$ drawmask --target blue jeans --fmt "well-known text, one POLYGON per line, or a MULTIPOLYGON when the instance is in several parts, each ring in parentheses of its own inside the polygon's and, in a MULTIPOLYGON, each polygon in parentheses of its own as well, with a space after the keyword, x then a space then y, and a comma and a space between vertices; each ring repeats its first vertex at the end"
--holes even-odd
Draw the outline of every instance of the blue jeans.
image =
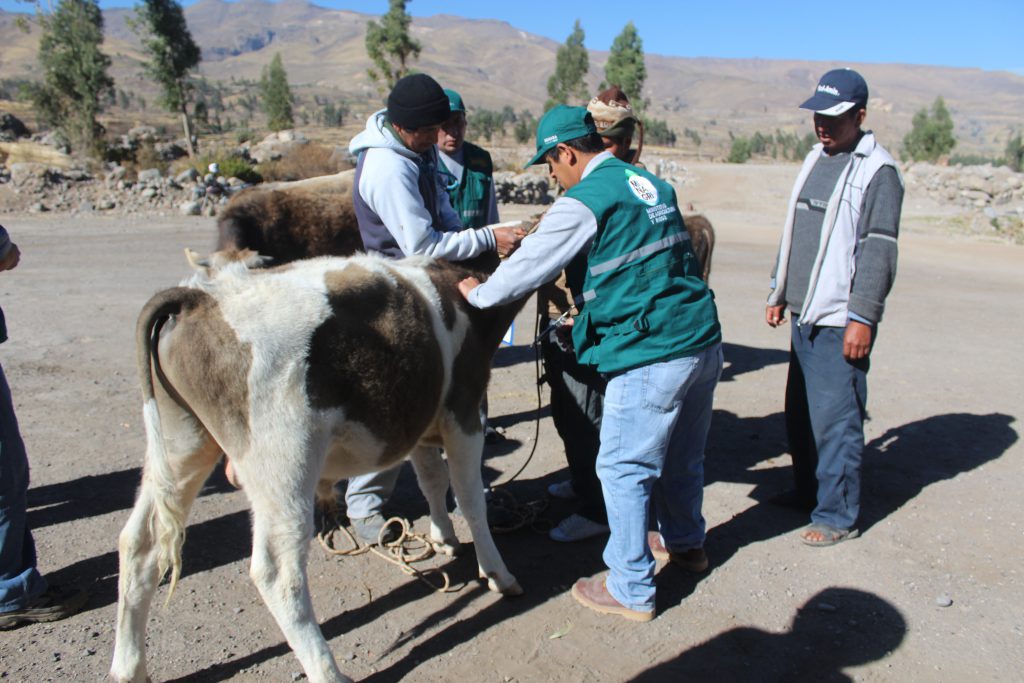
POLYGON ((860 508, 861 469, 864 446, 864 420, 866 415, 868 358, 848 362, 843 355, 844 327, 797 326, 794 321, 792 325, 792 347, 786 393, 786 426, 798 492, 806 494, 816 491, 816 505, 810 521, 841 529, 855 528, 860 508))
POLYGON ((346 506, 348 519, 359 519, 382 513, 383 507, 391 496, 397 484, 403 463, 403 461, 387 469, 349 478, 345 495, 346 506))
POLYGON ((704 480, 704 451, 712 415, 713 394, 724 365, 720 343, 692 356, 648 365, 611 376, 606 389, 597 472, 602 485, 611 534, 602 558, 610 570, 606 583, 610 594, 624 606, 641 611, 653 611, 655 561, 648 546, 647 535, 651 501, 665 546, 675 553, 704 546, 705 522, 701 512, 704 480))
POLYGON ((23 608, 34 598, 44 593, 48 585, 36 568, 36 554, 32 535, 27 526, 27 492, 29 481, 29 466, 23 442, 20 434, 9 387, 0 366, 0 613, 23 608))

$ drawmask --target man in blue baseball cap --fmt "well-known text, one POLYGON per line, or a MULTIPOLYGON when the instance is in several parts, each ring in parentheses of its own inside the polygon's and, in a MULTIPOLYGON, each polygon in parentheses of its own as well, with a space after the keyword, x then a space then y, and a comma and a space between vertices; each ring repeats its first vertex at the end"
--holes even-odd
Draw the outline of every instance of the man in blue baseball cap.
POLYGON ((832 70, 821 76, 813 96, 799 106, 814 112, 814 129, 819 141, 807 156, 792 191, 766 310, 766 322, 774 328, 784 323, 787 307, 791 313, 791 354, 785 401, 786 425, 796 487, 773 501, 811 512, 811 524, 799 532, 801 541, 812 546, 828 546, 859 535, 856 526, 860 505, 860 487, 869 360, 886 299, 896 274, 897 241, 904 187, 893 158, 862 125, 866 116, 869 88, 860 73, 846 68, 832 70))
POLYGON ((702 278, 671 185, 607 152, 590 113, 581 107, 559 105, 544 115, 538 126, 535 155, 527 165, 544 163, 566 192, 549 209, 536 229, 485 283, 466 279, 459 287, 471 305, 482 308, 503 304, 528 294, 566 269, 579 312, 572 326, 572 340, 579 363, 594 367, 608 378, 597 466, 607 508, 610 536, 603 558, 610 570, 607 576, 579 579, 571 592, 587 608, 641 622, 654 619, 656 559, 670 559, 685 569, 699 573, 709 566, 704 550, 705 524, 702 514, 704 448, 711 418, 713 393, 722 369, 721 334, 713 297, 702 278), (660 533, 647 531, 652 501, 660 533))

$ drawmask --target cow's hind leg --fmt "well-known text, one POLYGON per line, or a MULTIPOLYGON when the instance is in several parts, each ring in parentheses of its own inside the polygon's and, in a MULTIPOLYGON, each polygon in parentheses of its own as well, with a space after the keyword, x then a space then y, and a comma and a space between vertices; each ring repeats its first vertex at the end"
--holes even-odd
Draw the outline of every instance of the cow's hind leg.
POLYGON ((314 683, 350 682, 339 670, 316 620, 309 592, 306 569, 309 545, 314 526, 314 498, 322 462, 299 444, 279 444, 287 457, 269 457, 267 453, 253 452, 235 464, 245 483, 244 490, 250 499, 253 517, 253 550, 250 575, 309 679, 314 683))
POLYGON ((139 495, 130 517, 119 537, 119 596, 114 654, 111 669, 111 677, 118 682, 139 682, 147 680, 145 656, 145 632, 150 604, 163 574, 170 570, 173 584, 180 570, 180 555, 187 515, 202 485, 214 467, 220 454, 220 448, 194 418, 175 406, 161 404, 160 411, 165 417, 163 425, 153 403, 144 406, 147 434, 146 460, 139 495))
POLYGON ((481 469, 483 442, 483 431, 468 435, 455 428, 448 437, 445 444, 454 492, 470 529, 475 547, 481 579, 487 579, 489 589, 507 595, 519 595, 523 592, 515 578, 507 569, 494 542, 488 525, 481 469))
POLYGON ((419 485, 427 500, 430 512, 431 524, 430 537, 435 550, 450 556, 455 555, 462 550, 447 510, 446 500, 449 478, 447 468, 438 448, 434 447, 417 447, 410 455, 416 472, 419 485))

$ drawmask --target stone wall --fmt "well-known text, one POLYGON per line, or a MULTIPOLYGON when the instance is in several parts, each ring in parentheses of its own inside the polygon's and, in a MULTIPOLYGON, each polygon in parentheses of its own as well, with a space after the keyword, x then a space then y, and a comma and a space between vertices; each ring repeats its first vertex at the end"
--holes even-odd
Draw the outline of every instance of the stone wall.
POLYGON ((1015 172, 1006 166, 981 165, 977 166, 942 166, 925 163, 915 163, 906 167, 903 172, 908 193, 925 194, 939 203, 960 207, 973 219, 972 224, 997 236, 1024 243, 1024 174, 1015 172))
POLYGON ((499 203, 545 205, 554 201, 550 183, 544 176, 534 173, 495 172, 494 176, 496 196, 499 203))

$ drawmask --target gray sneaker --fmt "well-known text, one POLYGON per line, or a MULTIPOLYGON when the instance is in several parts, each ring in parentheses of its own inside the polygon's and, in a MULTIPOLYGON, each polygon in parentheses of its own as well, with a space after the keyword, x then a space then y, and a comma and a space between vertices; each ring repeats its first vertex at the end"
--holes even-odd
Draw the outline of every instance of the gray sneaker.
POLYGON ((571 500, 576 498, 576 494, 571 480, 566 480, 550 484, 547 488, 548 494, 553 497, 564 500, 571 500))
POLYGON ((89 595, 84 589, 71 589, 63 590, 55 586, 51 586, 43 594, 36 598, 27 607, 0 613, 0 630, 9 630, 25 624, 56 621, 70 616, 78 612, 87 602, 89 595))
POLYGON ((359 539, 368 545, 375 545, 380 542, 385 544, 394 542, 399 538, 400 532, 395 525, 390 525, 385 528, 386 520, 382 514, 376 513, 362 518, 348 518, 359 539))
POLYGON ((553 540, 560 542, 572 542, 584 540, 596 536, 609 533, 609 526, 596 522, 578 514, 572 514, 564 519, 549 532, 549 537, 553 540))

